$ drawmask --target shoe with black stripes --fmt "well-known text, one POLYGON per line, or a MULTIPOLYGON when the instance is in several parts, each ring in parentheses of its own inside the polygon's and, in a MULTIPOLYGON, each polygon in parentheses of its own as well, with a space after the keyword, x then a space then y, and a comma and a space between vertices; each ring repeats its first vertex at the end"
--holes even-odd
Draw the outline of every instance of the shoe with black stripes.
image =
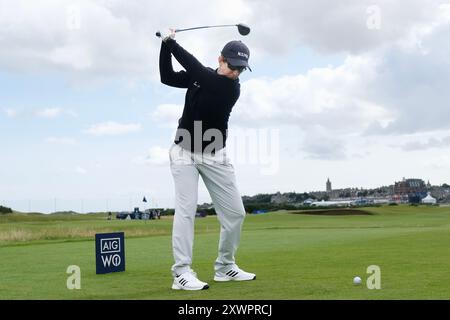
POLYGON ((235 264, 233 267, 228 269, 228 270, 223 272, 217 271, 215 272, 214 281, 220 282, 235 281, 245 281, 254 280, 256 279, 256 275, 252 273, 246 272, 242 270, 238 267, 235 264))
POLYGON ((191 291, 200 290, 205 290, 209 288, 208 284, 199 280, 196 275, 195 272, 189 271, 175 277, 173 282, 172 289, 177 290, 187 290, 191 291))

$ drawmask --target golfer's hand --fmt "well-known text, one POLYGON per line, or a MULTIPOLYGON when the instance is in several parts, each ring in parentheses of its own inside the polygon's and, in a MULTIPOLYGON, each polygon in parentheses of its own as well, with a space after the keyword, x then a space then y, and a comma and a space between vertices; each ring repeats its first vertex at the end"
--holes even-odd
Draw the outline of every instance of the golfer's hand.
POLYGON ((165 31, 161 31, 161 38, 163 42, 165 42, 169 39, 174 39, 175 37, 175 29, 171 28, 167 29, 163 30, 165 31))

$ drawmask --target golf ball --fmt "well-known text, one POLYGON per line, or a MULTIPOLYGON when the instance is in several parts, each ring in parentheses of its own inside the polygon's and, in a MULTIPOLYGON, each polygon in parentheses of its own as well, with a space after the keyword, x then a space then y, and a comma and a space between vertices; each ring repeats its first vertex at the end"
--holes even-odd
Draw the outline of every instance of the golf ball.
POLYGON ((355 278, 354 276, 353 282, 356 286, 357 285, 361 284, 361 280, 362 281, 360 277, 356 276, 355 278))

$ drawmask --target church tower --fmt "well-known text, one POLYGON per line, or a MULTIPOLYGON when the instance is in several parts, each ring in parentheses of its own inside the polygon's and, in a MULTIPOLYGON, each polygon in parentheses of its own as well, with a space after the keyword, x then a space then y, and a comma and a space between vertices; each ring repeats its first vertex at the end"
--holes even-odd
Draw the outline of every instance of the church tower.
POLYGON ((332 187, 330 179, 328 177, 326 184, 326 191, 327 193, 331 193, 332 189, 332 187))

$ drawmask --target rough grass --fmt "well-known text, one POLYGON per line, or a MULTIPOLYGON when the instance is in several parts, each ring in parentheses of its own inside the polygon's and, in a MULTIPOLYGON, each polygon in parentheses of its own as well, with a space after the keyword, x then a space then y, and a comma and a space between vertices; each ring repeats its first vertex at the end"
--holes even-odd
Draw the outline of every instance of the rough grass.
MULTIPOLYGON (((4 245, 8 243, 21 243, 39 240, 59 240, 63 239, 67 240, 76 239, 90 238, 94 237, 96 233, 108 233, 117 231, 117 228, 97 228, 67 227, 56 227, 54 228, 45 228, 33 231, 24 229, 17 228, 0 232, 0 245, 4 245)), ((167 234, 168 231, 154 228, 147 228, 146 230, 142 229, 128 229, 127 235, 131 237, 138 237, 160 235, 167 234)))
POLYGON ((160 220, 147 221, 131 220, 107 220, 107 215, 102 214, 92 215, 37 215, 11 214, 0 217, 0 246, 11 244, 22 244, 31 241, 60 240, 75 240, 88 239, 94 237, 96 233, 105 233, 118 231, 125 231, 128 237, 139 237, 161 235, 166 235, 170 234, 172 217, 164 217, 160 220))

